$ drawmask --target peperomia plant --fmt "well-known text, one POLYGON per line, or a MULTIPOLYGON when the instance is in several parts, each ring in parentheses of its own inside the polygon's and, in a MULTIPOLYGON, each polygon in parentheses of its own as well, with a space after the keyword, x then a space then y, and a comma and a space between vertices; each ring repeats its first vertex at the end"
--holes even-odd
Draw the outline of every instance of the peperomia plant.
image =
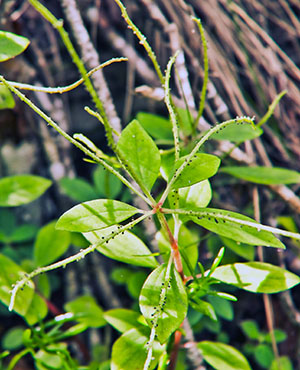
MULTIPOLYGON (((218 173, 221 161, 219 157, 205 152, 204 147, 208 140, 226 140, 238 137, 237 143, 252 139, 262 134, 261 126, 273 112, 275 104, 271 106, 267 116, 255 126, 253 117, 239 117, 217 124, 204 132, 199 130, 198 122, 203 113, 208 75, 208 62, 203 28, 199 19, 193 19, 198 24, 204 47, 205 75, 198 112, 193 119, 188 112, 175 107, 169 87, 172 69, 177 55, 171 56, 164 75, 148 42, 129 17, 122 3, 116 0, 124 18, 149 55, 164 91, 164 97, 170 120, 143 113, 126 125, 121 133, 116 133, 110 123, 100 100, 89 78, 98 68, 87 72, 60 20, 56 19, 38 0, 28 0, 57 30, 83 78, 69 86, 58 88, 42 88, 9 81, 0 75, 1 83, 30 107, 51 126, 84 153, 93 162, 103 167, 130 189, 134 197, 140 197, 144 204, 143 209, 115 199, 95 199, 78 204, 63 214, 56 223, 56 229, 65 232, 81 232, 90 245, 76 254, 51 264, 65 249, 56 253, 51 261, 39 255, 37 268, 21 277, 17 267, 12 265, 13 277, 4 281, 4 289, 0 290, 0 300, 25 318, 32 300, 35 296, 32 279, 41 274, 80 260, 90 253, 96 251, 119 262, 151 269, 139 293, 139 305, 143 318, 135 311, 120 309, 111 310, 103 314, 94 301, 86 297, 65 306, 66 311, 73 312, 75 316, 65 316, 48 325, 54 329, 48 333, 46 343, 39 339, 40 333, 35 328, 30 335, 26 332, 24 342, 28 349, 15 358, 13 364, 24 354, 31 353, 35 360, 44 366, 46 355, 59 356, 61 368, 77 368, 77 364, 69 358, 64 340, 96 324, 98 328, 108 323, 123 334, 113 344, 110 369, 174 369, 181 339, 185 334, 184 322, 188 325, 186 317, 189 307, 217 321, 216 311, 208 296, 236 302, 236 296, 217 288, 222 282, 255 293, 275 293, 289 289, 300 283, 299 277, 283 268, 262 262, 243 262, 221 265, 225 249, 233 244, 241 247, 262 246, 285 249, 284 243, 274 235, 300 239, 300 234, 264 225, 242 214, 222 209, 208 208, 212 195, 209 179, 218 173), (63 93, 76 87, 84 82, 96 107, 96 112, 87 107, 86 111, 96 117, 104 125, 107 141, 114 155, 107 155, 85 136, 77 134, 72 137, 22 93, 21 89, 35 90, 51 93, 63 93), (197 236, 188 229, 194 224, 220 236, 219 250, 207 270, 198 259, 198 247, 197 236), (157 226, 159 253, 152 253, 148 245, 131 230, 147 218, 154 218, 157 226), (62 333, 56 322, 65 323, 76 319, 83 325, 62 333), (88 320, 76 315, 89 308, 92 313, 84 312, 88 320), (164 262, 156 258, 160 253, 164 262), (21 303, 26 295, 26 305, 21 303)), ((202 341, 195 344, 206 362, 216 369, 250 369, 250 365, 244 356, 234 348, 224 343, 202 341)), ((299 182, 300 174, 294 171, 279 169, 223 167, 222 171, 249 181, 266 184, 299 182)), ((4 192, 0 194, 0 206, 15 206, 22 203, 22 192, 12 185, 6 192, 9 196, 2 200, 4 192)), ((28 43, 17 37, 2 33, 1 37, 5 39, 5 47, 0 52, 11 58, 14 45, 21 41, 24 49, 28 43)), ((102 64, 99 68, 127 59, 117 58, 102 64)), ((9 185, 10 179, 3 179, 0 183, 1 190, 9 185)))

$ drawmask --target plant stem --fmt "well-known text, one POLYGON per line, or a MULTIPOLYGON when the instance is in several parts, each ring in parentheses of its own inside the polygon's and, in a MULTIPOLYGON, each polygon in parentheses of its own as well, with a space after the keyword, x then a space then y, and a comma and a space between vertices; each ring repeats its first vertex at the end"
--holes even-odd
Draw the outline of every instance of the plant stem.
POLYGON ((156 72, 159 78, 162 85, 164 85, 164 77, 160 67, 157 61, 157 60, 156 56, 151 47, 147 41, 146 38, 132 21, 129 16, 125 7, 121 1, 119 0, 115 0, 115 1, 120 8, 123 17, 128 25, 128 28, 132 29, 133 33, 137 36, 140 41, 140 43, 145 49, 152 62, 156 72))
POLYGON ((74 139, 63 130, 48 116, 42 111, 30 100, 23 94, 14 87, 9 84, 1 75, 0 80, 6 86, 23 101, 32 109, 52 127, 60 134, 65 138, 71 143, 84 152, 87 156, 91 157, 94 161, 102 165, 113 174, 125 185, 131 190, 143 199, 147 204, 151 205, 154 203, 150 200, 130 183, 127 179, 106 162, 100 158, 75 139, 74 139))
POLYGON ((264 230, 276 234, 295 239, 300 241, 300 234, 298 233, 291 232, 277 228, 269 226, 264 225, 259 223, 243 220, 222 214, 204 209, 200 211, 194 211, 178 209, 168 209, 162 208, 161 211, 166 214, 181 214, 191 216, 204 216, 213 217, 233 222, 238 224, 247 226, 252 227, 258 230, 264 230))
POLYGON ((238 124, 242 123, 246 123, 253 124, 253 120, 249 117, 237 117, 237 118, 226 121, 215 126, 206 132, 198 142, 195 146, 193 150, 191 152, 186 158, 183 163, 174 174, 173 176, 167 185, 167 186, 159 201, 159 203, 164 204, 165 201, 174 183, 178 177, 180 175, 194 155, 198 152, 202 145, 208 140, 211 135, 217 132, 227 126, 234 123, 238 124))
POLYGON ((148 217, 154 212, 149 211, 144 214, 138 218, 121 227, 116 230, 111 234, 107 236, 99 243, 91 245, 85 249, 81 249, 78 253, 50 265, 42 267, 36 269, 30 273, 25 275, 21 280, 17 281, 12 290, 11 294, 11 298, 9 307, 9 311, 12 311, 14 306, 15 302, 16 295, 19 289, 20 289, 29 281, 39 274, 54 270, 59 268, 64 267, 70 263, 77 261, 77 262, 84 258, 90 253, 96 250, 98 246, 100 246, 111 239, 136 225, 148 217))
POLYGON ((194 122, 194 126, 193 128, 195 133, 198 122, 202 115, 204 110, 206 94, 207 90, 208 79, 209 71, 208 57, 207 48, 207 44, 204 32, 204 28, 203 27, 200 19, 193 17, 192 19, 197 23, 201 37, 203 48, 203 52, 204 72, 203 83, 201 93, 199 108, 197 116, 194 122))
POLYGON ((77 67, 84 80, 85 85, 95 104, 100 114, 103 119, 103 123, 105 130, 108 143, 113 150, 115 149, 116 145, 113 138, 112 129, 107 117, 103 104, 97 94, 94 88, 92 83, 87 75, 87 71, 82 61, 76 51, 70 39, 68 34, 65 30, 63 26, 63 21, 58 19, 44 6, 37 0, 28 0, 31 4, 45 19, 51 23, 54 28, 58 31, 61 37, 63 42, 67 49, 73 61, 77 67))

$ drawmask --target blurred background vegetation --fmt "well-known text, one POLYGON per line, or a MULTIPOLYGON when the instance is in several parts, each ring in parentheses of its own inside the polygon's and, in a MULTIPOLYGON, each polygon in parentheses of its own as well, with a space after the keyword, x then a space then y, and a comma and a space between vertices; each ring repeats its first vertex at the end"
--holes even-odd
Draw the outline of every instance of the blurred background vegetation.
MULTIPOLYGON (((203 50, 200 36, 191 16, 198 16, 202 20, 208 45, 209 69, 208 95, 203 117, 210 125, 240 115, 255 116, 260 120, 277 94, 284 90, 288 91, 264 128, 264 135, 250 142, 246 142, 230 157, 224 154, 231 149, 226 142, 211 147, 211 151, 222 155, 224 163, 254 164, 290 168, 300 172, 300 4, 298 0, 259 1, 193 0, 124 0, 128 13, 147 38, 164 70, 170 56, 180 48, 182 52, 176 63, 178 74, 174 76, 172 90, 176 104, 194 110, 198 107, 203 79, 203 50)), ((32 173, 52 179, 55 184, 42 198, 29 205, 12 210, 0 209, 0 251, 20 264, 30 258, 38 229, 58 217, 71 206, 79 202, 97 197, 114 197, 121 200, 130 199, 131 195, 116 181, 91 164, 82 161, 82 154, 46 125, 25 105, 16 99, 14 108, 0 110, 0 177, 24 173, 32 173)), ((77 5, 94 49, 84 40, 73 10, 74 2, 70 0, 52 0, 45 3, 57 17, 66 19, 65 26, 78 46, 78 50, 89 69, 114 56, 127 56, 129 61, 108 66, 100 76, 95 74, 94 83, 104 94, 108 115, 116 127, 124 126, 141 111, 167 116, 159 81, 144 50, 129 30, 113 0, 77 0, 77 5)), ((64 86, 78 79, 78 73, 55 31, 25 0, 5 0, 0 3, 1 29, 23 35, 32 41, 24 54, 1 64, 0 71, 8 80, 46 86, 64 86)), ((61 311, 64 303, 84 293, 92 294, 103 308, 130 307, 147 273, 122 266, 96 253, 62 271, 51 274, 50 315, 61 311)), ((239 292, 239 304, 231 305, 226 303, 219 313, 222 320, 217 324, 194 317, 191 323, 196 334, 201 331, 202 338, 217 338, 235 345, 251 358, 255 369, 268 368, 268 354, 271 350, 263 304, 261 297, 239 292)), ((91 101, 83 87, 61 96, 52 96, 30 92, 28 96, 70 133, 80 132, 89 137, 101 148, 106 150, 104 132, 98 121, 87 114, 82 108, 91 101)), ((275 327, 283 331, 278 336, 280 354, 288 356, 296 368, 300 368, 300 309, 299 288, 295 288, 292 295, 288 292, 272 297, 275 327)), ((273 186, 260 188, 261 220, 264 224, 280 225, 292 231, 300 230, 299 216, 300 206, 299 184, 291 187, 273 186)), ((213 181, 214 205, 253 216, 254 186, 227 178, 224 174, 213 181)), ((282 253, 269 249, 265 250, 265 260, 274 262, 300 274, 299 244, 290 240, 287 250, 282 253)), ((87 346, 98 345, 101 353, 106 351, 114 334, 108 328, 87 333, 87 346)), ((8 330, 24 323, 0 306, 0 337, 7 338, 8 330)), ((205 247, 199 250, 201 261, 209 261, 219 242, 212 236, 205 247)), ((71 253, 84 246, 85 241, 76 236, 67 252, 71 253)), ((139 232, 155 245, 155 236, 150 226, 139 232)), ((226 255, 227 261, 237 260, 246 256, 229 251, 226 255)), ((25 361, 19 368, 31 368, 25 361)), ((212 302, 216 308, 220 302, 212 302)), ((1 347, 5 350, 5 339, 1 347)))

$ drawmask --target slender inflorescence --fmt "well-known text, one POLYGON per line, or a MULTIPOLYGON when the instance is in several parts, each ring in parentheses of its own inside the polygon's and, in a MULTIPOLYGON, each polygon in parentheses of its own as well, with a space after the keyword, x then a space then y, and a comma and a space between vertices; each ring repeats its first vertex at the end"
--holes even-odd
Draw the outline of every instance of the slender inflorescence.
POLYGON ((162 313, 165 300, 166 300, 167 290, 170 282, 171 276, 171 271, 172 263, 173 261, 172 256, 170 256, 167 267, 164 279, 164 283, 162 286, 160 294, 159 303, 157 307, 155 309, 154 315, 152 321, 152 326, 149 341, 147 346, 148 348, 147 357, 144 366, 144 370, 148 370, 149 369, 152 358, 153 347, 155 339, 157 323, 162 313))
POLYGON ((64 267, 70 263, 81 260, 88 254, 94 251, 101 245, 107 242, 111 239, 136 225, 151 215, 152 211, 149 211, 144 214, 138 218, 134 220, 123 226, 119 226, 113 233, 103 238, 99 243, 91 245, 87 249, 82 249, 76 254, 50 265, 43 267, 38 268, 30 273, 25 275, 22 279, 17 282, 14 286, 11 293, 11 298, 9 308, 10 311, 12 311, 14 306, 16 295, 19 289, 20 289, 29 281, 39 274, 54 270, 59 268, 64 267))
POLYGON ((162 208, 162 212, 168 214, 179 214, 198 217, 210 217, 226 221, 233 222, 240 225, 252 227, 259 231, 263 230, 268 231, 274 234, 280 235, 295 239, 300 240, 300 234, 265 225, 258 223, 240 219, 221 213, 214 211, 212 212, 208 210, 198 211, 187 210, 181 209, 168 209, 162 208))
POLYGON ((135 193, 143 199, 150 205, 153 203, 138 190, 123 176, 111 166, 106 162, 79 142, 73 138, 69 135, 62 129, 48 116, 42 111, 31 101, 23 94, 14 87, 9 84, 1 75, 0 80, 5 85, 15 94, 31 108, 42 118, 59 133, 71 143, 84 152, 85 154, 108 170, 118 178, 128 187, 135 193))
POLYGON ((192 19, 197 23, 201 37, 201 39, 203 47, 203 56, 204 72, 203 83, 200 97, 200 101, 198 113, 196 118, 194 122, 194 129, 196 129, 198 122, 202 115, 204 110, 207 88, 209 71, 208 56, 207 48, 207 44, 204 32, 204 29, 200 19, 193 17, 192 19))
POLYGON ((178 177, 186 167, 199 150, 204 143, 210 138, 210 136, 227 126, 234 123, 239 124, 244 123, 253 124, 253 118, 247 117, 237 117, 237 118, 226 121, 217 125, 213 127, 205 133, 195 146, 191 152, 186 158, 181 166, 176 171, 166 187, 164 192, 161 197, 160 202, 163 205, 174 183, 178 177))

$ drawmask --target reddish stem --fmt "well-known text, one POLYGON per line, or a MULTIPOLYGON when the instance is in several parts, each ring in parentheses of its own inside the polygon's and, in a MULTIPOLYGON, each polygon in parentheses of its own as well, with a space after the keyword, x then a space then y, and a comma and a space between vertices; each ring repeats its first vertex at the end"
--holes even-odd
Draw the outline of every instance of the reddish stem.
POLYGON ((181 337, 182 337, 182 332, 178 330, 177 330, 174 335, 174 342, 171 355, 170 356, 170 361, 168 366, 168 370, 175 370, 178 356, 179 349, 181 337))

